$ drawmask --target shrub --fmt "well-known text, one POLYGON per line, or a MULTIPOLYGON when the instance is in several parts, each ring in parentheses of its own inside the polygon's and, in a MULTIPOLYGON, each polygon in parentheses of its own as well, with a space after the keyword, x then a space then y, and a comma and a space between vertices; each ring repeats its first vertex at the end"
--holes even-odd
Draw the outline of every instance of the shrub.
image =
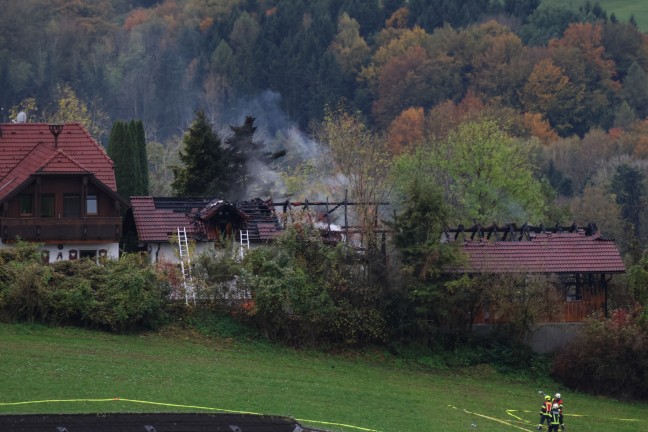
POLYGON ((624 398, 635 398, 644 399, 648 398, 648 326, 642 316, 642 308, 638 306, 631 309, 616 309, 607 320, 600 315, 592 317, 586 322, 582 336, 564 350, 556 355, 552 367, 552 375, 569 387, 586 392, 624 398))
POLYGON ((355 258, 355 253, 342 244, 335 247, 325 245, 318 230, 308 225, 295 224, 289 228, 274 244, 249 251, 244 260, 244 270, 240 283, 252 296, 251 307, 244 312, 267 338, 295 345, 329 342, 350 345, 360 345, 382 340, 384 333, 384 319, 380 308, 378 292, 371 284, 356 275, 362 272, 362 263, 355 258))
POLYGON ((7 321, 35 321, 47 324, 72 324, 117 331, 154 327, 164 319, 169 289, 166 279, 160 276, 137 255, 124 255, 118 260, 107 260, 100 266, 90 260, 61 261, 48 265, 41 262, 39 245, 19 242, 15 248, 0 251, 0 319, 7 321))

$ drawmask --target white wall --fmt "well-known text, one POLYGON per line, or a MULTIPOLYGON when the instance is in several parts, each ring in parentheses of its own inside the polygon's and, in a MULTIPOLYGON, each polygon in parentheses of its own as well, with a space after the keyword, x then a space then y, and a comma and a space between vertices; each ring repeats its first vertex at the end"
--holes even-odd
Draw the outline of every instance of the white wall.
MULTIPOLYGON (((68 260, 70 250, 77 250, 77 259, 80 255, 80 251, 96 251, 97 255, 101 249, 105 249, 107 252, 107 257, 111 259, 115 259, 119 258, 119 247, 118 243, 73 243, 69 244, 44 244, 41 249, 49 251, 49 262, 53 262, 59 260, 68 260)), ((13 247, 13 243, 7 243, 0 242, 0 248, 9 248, 13 247)))

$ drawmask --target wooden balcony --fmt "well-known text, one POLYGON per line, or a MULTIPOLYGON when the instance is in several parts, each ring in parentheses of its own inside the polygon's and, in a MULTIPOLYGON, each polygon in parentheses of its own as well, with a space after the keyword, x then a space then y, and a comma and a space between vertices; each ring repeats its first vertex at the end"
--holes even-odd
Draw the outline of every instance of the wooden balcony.
POLYGON ((15 241, 18 236, 23 240, 43 243, 76 242, 94 242, 101 241, 116 242, 121 238, 122 226, 122 219, 118 217, 86 217, 57 219, 53 218, 25 218, 1 218, 0 223, 0 231, 4 243, 15 241))

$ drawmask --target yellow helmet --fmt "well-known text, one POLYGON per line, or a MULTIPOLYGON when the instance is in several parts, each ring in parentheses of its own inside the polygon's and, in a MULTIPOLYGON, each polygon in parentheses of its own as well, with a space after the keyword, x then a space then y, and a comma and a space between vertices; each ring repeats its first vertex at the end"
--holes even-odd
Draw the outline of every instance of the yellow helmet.
POLYGON ((545 400, 547 401, 551 401, 551 399, 552 399, 550 395, 545 395, 545 400))

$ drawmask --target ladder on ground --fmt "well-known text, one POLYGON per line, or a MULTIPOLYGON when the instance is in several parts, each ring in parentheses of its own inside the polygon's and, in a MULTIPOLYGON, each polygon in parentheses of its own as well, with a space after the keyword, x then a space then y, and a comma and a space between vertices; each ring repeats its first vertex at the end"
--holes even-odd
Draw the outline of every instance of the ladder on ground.
POLYGON ((193 283, 191 273, 191 265, 188 240, 185 227, 178 227, 177 230, 179 253, 181 268, 183 279, 183 283, 185 294, 185 301, 188 305, 190 298, 195 304, 195 296, 193 283))
POLYGON ((242 259, 245 253, 245 250, 250 248, 249 234, 249 230, 240 230, 240 240, 239 257, 242 259))

